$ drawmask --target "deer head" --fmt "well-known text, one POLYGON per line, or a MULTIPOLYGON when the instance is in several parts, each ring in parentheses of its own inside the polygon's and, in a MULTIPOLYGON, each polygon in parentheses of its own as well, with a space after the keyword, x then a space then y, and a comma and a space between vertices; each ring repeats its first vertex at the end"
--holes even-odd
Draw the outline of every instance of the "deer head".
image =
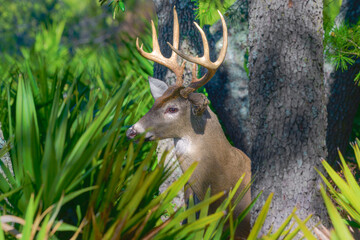
MULTIPOLYGON (((152 95, 155 100, 154 104, 147 114, 143 117, 127 131, 127 137, 132 138, 146 132, 145 136, 147 140, 174 138, 175 152, 180 164, 181 169, 185 171, 195 161, 199 163, 189 180, 190 187, 185 192, 185 199, 187 199, 191 191, 202 201, 209 187, 214 194, 232 189, 242 174, 247 174, 237 194, 250 182, 251 174, 251 160, 241 151, 231 146, 226 137, 216 116, 208 107, 208 101, 204 94, 194 92, 199 88, 207 83, 214 75, 224 60, 227 48, 227 30, 224 18, 219 11, 223 29, 223 45, 218 58, 214 63, 210 61, 208 44, 205 34, 201 28, 195 23, 201 35, 205 54, 201 57, 188 56, 178 50, 179 46, 179 28, 177 15, 174 7, 174 26, 173 45, 168 43, 173 51, 170 58, 165 58, 160 51, 155 28, 152 21, 153 52, 149 53, 145 52, 136 39, 137 49, 143 57, 163 65, 176 74, 176 81, 174 85, 168 86, 164 81, 149 77, 149 82, 152 95), (193 63, 192 80, 188 87, 183 86, 183 76, 185 65, 185 60, 180 66, 177 62, 177 56, 193 63), (197 64, 208 70, 201 78, 196 78, 196 68, 197 64)), ((246 239, 250 228, 250 215, 248 214, 237 229, 237 235, 246 239)), ((251 195, 248 191, 241 202, 235 207, 234 216, 238 216, 251 202, 251 195)), ((221 199, 209 206, 209 212, 214 213, 222 200, 221 199)))
POLYGON ((174 10, 173 45, 167 43, 173 51, 171 57, 167 58, 162 55, 159 46, 155 27, 153 21, 151 21, 152 27, 153 52, 148 53, 143 50, 143 45, 139 46, 139 39, 136 40, 137 49, 142 56, 166 67, 176 74, 176 81, 174 85, 169 86, 164 82, 155 78, 149 77, 149 82, 152 95, 155 100, 154 104, 147 114, 129 129, 126 134, 129 138, 133 138, 139 134, 146 133, 146 139, 150 140, 170 138, 179 138, 188 131, 194 131, 191 121, 192 116, 197 116, 201 117, 206 109, 209 102, 204 94, 194 92, 199 88, 207 83, 213 77, 217 70, 224 60, 227 48, 227 29, 225 21, 220 12, 219 12, 223 28, 223 46, 216 62, 211 62, 209 54, 209 47, 207 39, 204 32, 196 22, 193 22, 200 32, 202 38, 204 49, 204 55, 201 57, 194 57, 186 55, 178 50, 179 46, 179 29, 178 18, 175 7, 174 10), (183 87, 183 75, 185 67, 185 60, 180 66, 177 62, 178 56, 193 63, 192 80, 189 86, 183 87), (200 78, 196 77, 196 70, 197 64, 207 69, 206 74, 200 78))

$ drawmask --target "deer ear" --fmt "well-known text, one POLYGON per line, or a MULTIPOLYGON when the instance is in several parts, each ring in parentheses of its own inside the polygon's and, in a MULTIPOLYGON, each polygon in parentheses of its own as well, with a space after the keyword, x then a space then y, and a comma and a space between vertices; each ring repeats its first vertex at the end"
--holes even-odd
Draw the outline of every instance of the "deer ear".
POLYGON ((165 82, 155 78, 149 76, 148 78, 150 87, 151 93, 154 99, 161 97, 168 88, 168 86, 165 82))
POLYGON ((209 101, 205 95, 201 93, 193 93, 195 92, 191 93, 188 96, 189 101, 193 104, 192 111, 194 115, 198 116, 202 115, 205 110, 206 110, 209 103, 209 101))

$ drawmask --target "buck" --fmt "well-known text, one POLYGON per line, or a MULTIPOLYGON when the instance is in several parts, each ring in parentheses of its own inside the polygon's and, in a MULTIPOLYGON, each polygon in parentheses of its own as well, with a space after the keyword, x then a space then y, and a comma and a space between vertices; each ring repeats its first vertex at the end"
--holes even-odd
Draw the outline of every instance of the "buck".
MULTIPOLYGON (((138 38, 136 42, 137 49, 143 57, 163 65, 176 74, 176 84, 169 86, 161 80, 149 77, 150 90, 155 102, 151 109, 136 123, 126 131, 127 137, 131 139, 140 134, 145 133, 146 140, 159 140, 169 138, 174 138, 175 151, 182 171, 186 171, 193 162, 197 161, 198 165, 189 181, 190 187, 185 193, 185 200, 193 192, 199 200, 203 200, 207 190, 210 186, 212 195, 222 191, 229 191, 243 174, 246 174, 237 194, 251 181, 251 163, 249 158, 240 150, 232 146, 228 141, 216 116, 208 106, 209 101, 204 94, 194 92, 199 88, 207 83, 214 75, 224 60, 227 48, 227 27, 223 17, 219 11, 223 28, 223 45, 216 63, 210 61, 208 44, 205 34, 201 28, 195 23, 201 34, 204 48, 204 57, 196 57, 188 56, 179 51, 179 29, 177 13, 174 7, 173 45, 167 43, 173 51, 171 57, 167 58, 162 55, 158 43, 155 26, 152 21, 152 29, 153 51, 149 53, 143 50, 143 45, 139 46, 138 38), (187 87, 183 87, 183 75, 185 67, 185 60, 193 63, 192 81, 187 87), (196 68, 197 64, 207 69, 207 73, 201 78, 196 78, 196 68), (185 59, 180 66, 177 62, 177 56, 185 59)), ((238 228, 236 234, 241 237, 247 237, 250 227, 250 215, 247 215, 238 228)), ((235 209, 234 213, 236 217, 252 202, 249 190, 235 209)), ((210 206, 209 213, 214 212, 222 201, 218 201, 210 206)))

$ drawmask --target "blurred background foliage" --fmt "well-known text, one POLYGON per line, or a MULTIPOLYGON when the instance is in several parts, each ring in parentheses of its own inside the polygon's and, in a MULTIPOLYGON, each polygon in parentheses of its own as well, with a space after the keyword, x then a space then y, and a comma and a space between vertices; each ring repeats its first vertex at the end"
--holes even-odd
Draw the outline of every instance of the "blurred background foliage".
POLYGON ((151 2, 143 0, 137 1, 126 1, 127 14, 117 14, 114 20, 113 15, 112 8, 105 4, 100 8, 98 1, 86 0, 82 1, 76 0, 57 0, 3 1, 0 2, 0 19, 1 23, 0 30, 0 52, 15 53, 19 54, 21 47, 30 47, 35 43, 36 35, 43 27, 47 28, 53 24, 57 24, 62 21, 66 21, 66 26, 62 35, 62 43, 68 46, 71 53, 80 46, 92 45, 101 46, 108 44, 113 45, 119 44, 123 33, 133 36, 137 35, 142 32, 144 24, 143 19, 155 18, 151 2), (135 7, 140 5, 143 7, 135 7))
POLYGON ((164 193, 159 194, 158 188, 172 171, 172 165, 165 169, 164 159, 158 164, 156 157, 156 143, 146 143, 140 138, 138 143, 134 144, 126 139, 125 132, 129 126, 147 112, 153 101, 147 83, 147 77, 153 73, 152 63, 141 57, 136 51, 134 37, 140 36, 147 51, 151 42, 150 28, 144 19, 154 18, 151 4, 147 1, 126 1, 126 15, 112 13, 121 9, 112 7, 120 1, 104 3, 102 7, 94 1, 15 1, 1 4, 1 22, 0 105, 0 120, 7 144, 0 150, 0 158, 9 151, 12 168, 1 162, 0 189, 1 217, 0 238, 43 239, 116 239, 120 238, 129 239, 192 239, 196 238, 209 239, 224 239, 233 235, 239 221, 250 211, 250 207, 237 219, 233 219, 230 201, 234 196, 236 188, 229 195, 216 213, 207 216, 208 206, 225 194, 221 193, 210 197, 210 192, 202 203, 174 211, 171 201, 184 186, 196 166, 194 165, 164 193), (231 228, 223 233, 224 223, 231 217, 231 228), (168 221, 160 220, 163 215, 169 217, 168 221), (195 215, 200 210, 200 219, 196 220, 195 215), (179 224, 188 218, 188 225, 179 224), (140 11, 136 4, 143 5, 140 11))
MULTIPOLYGON (((74 0, 50 0, 8 1, 0 0, 0 117, 1 127, 8 142, 0 151, 0 157, 10 151, 12 169, 0 162, 3 172, 0 176, 0 192, 1 216, 0 239, 71 239, 153 239, 226 239, 233 236, 235 227, 250 209, 252 205, 237 219, 232 219, 232 206, 229 201, 234 197, 235 188, 216 213, 207 216, 208 204, 222 197, 223 193, 206 198, 202 203, 194 205, 190 198, 189 209, 174 210, 171 201, 185 184, 194 169, 195 165, 162 194, 158 192, 159 186, 173 170, 164 166, 164 158, 158 163, 155 156, 155 144, 145 143, 141 137, 136 145, 126 140, 125 132, 129 125, 146 113, 151 106, 152 100, 146 80, 153 70, 152 63, 140 56, 136 51, 134 37, 139 36, 144 44, 146 50, 150 51, 151 39, 147 20, 156 18, 151 2, 143 0, 112 1, 74 0), (225 221, 230 219, 230 228, 223 232, 225 221), (195 214, 200 210, 200 218, 196 221, 195 214), (188 224, 180 225, 184 219, 188 219, 188 224), (160 220, 163 215, 168 217, 167 221, 160 220)), ((355 220, 345 222, 354 228, 359 228, 359 205, 352 201, 349 187, 357 196, 359 192, 345 165, 343 166, 348 183, 341 182, 334 173, 330 174, 344 193, 332 188, 330 183, 326 185, 342 212, 342 216, 337 215, 329 200, 323 195, 328 207, 332 213, 335 230, 332 234, 338 236, 348 233, 341 217, 351 216, 355 220)), ((270 231, 260 239, 291 239, 300 232, 308 238, 315 238, 305 224, 308 219, 299 220, 294 209, 281 228, 270 231)), ((198 18, 202 24, 213 24, 216 20, 216 8, 223 12, 235 1, 197 1, 198 18)), ((345 30, 340 27, 332 32, 327 40, 334 51, 353 51, 354 47, 339 43, 334 39, 345 30)), ((271 202, 271 194, 250 234, 249 239, 257 239, 271 202)), ((355 28, 344 35, 356 40, 355 28)), ((359 148, 354 144, 355 157, 359 163, 359 148)), ((354 138, 358 134, 360 127, 355 128, 354 138)), ((345 59, 345 65, 353 62, 345 59)))
MULTIPOLYGON (((133 38, 144 33, 143 39, 150 41, 148 32, 145 27, 146 19, 153 18, 153 11, 146 11, 146 4, 151 10, 153 6, 146 1, 127 1, 128 12, 119 16, 114 20, 112 16, 112 9, 106 5, 102 7, 95 1, 88 0, 82 1, 35 0, 26 2, 18 1, 4 2, 0 4, 1 19, 0 34, 1 62, 0 71, 2 80, 0 84, 4 89, 4 84, 11 78, 19 72, 28 72, 27 68, 31 68, 32 72, 48 78, 40 80, 45 84, 53 78, 55 73, 63 75, 66 68, 70 68, 75 75, 84 74, 80 82, 92 88, 90 78, 95 73, 100 74, 106 82, 104 90, 119 84, 120 78, 126 76, 128 72, 138 71, 145 80, 148 75, 152 75, 152 63, 143 59, 136 53, 133 38), (135 4, 144 4, 143 10, 134 12, 135 4)), ((0 120, 3 124, 3 129, 7 139, 8 133, 5 114, 1 114, 0 120)), ((1 91, 2 101, 1 111, 6 111, 5 96, 6 91, 1 91)), ((50 89, 44 91, 48 93, 43 98, 49 97, 50 89)), ((49 99, 37 99, 44 102, 49 99)))

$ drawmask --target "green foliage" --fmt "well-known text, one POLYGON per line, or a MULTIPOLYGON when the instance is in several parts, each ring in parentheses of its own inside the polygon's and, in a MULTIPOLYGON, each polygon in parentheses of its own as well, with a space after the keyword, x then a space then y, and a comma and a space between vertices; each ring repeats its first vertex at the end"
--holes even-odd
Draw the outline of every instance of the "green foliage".
MULTIPOLYGON (((331 220, 333 224, 334 229, 329 232, 327 229, 321 231, 317 228, 312 229, 317 234, 321 233, 321 240, 328 236, 326 239, 338 240, 343 239, 354 239, 348 228, 349 227, 360 229, 360 211, 358 198, 360 198, 360 185, 353 175, 340 152, 339 151, 343 176, 340 176, 326 161, 322 161, 324 167, 327 173, 332 180, 336 188, 329 181, 321 172, 317 170, 320 175, 327 186, 327 190, 338 205, 340 207, 346 212, 349 218, 343 219, 327 194, 325 188, 321 185, 321 192, 331 220)), ((259 239, 291 239, 295 238, 300 230, 306 239, 318 239, 313 235, 311 230, 307 228, 306 223, 310 218, 311 216, 308 217, 302 222, 295 213, 297 209, 294 209, 293 213, 287 218, 279 229, 273 234, 271 228, 266 235, 264 235, 259 239), (294 223, 289 227, 292 219, 299 225, 293 230, 294 223)), ((257 236, 265 220, 265 218, 270 206, 271 200, 273 194, 270 194, 261 211, 253 227, 248 239, 258 239, 257 236)), ((358 166, 360 170, 360 153, 359 146, 360 142, 358 139, 356 143, 352 145, 358 166)))
POLYGON ((354 239, 348 229, 345 223, 341 217, 335 206, 333 204, 328 196, 327 197, 326 191, 322 185, 321 186, 321 193, 324 199, 324 201, 328 210, 328 212, 334 227, 334 230, 331 231, 331 239, 350 239, 348 240, 354 239))
POLYGON ((350 141, 354 141, 356 138, 360 138, 360 108, 359 108, 354 118, 352 133, 350 139, 350 141))
MULTIPOLYGON (((353 65, 360 56, 360 21, 353 26, 350 26, 345 23, 331 29, 331 33, 326 35, 324 40, 325 52, 325 56, 332 62, 336 65, 336 69, 340 68, 344 71, 347 70, 349 65, 353 65)), ((354 80, 359 82, 360 78, 360 71, 354 80)))
POLYGON ((342 4, 342 0, 324 0, 323 3, 323 24, 325 32, 325 35, 327 35, 329 31, 334 25, 335 18, 338 16, 342 4))
MULTIPOLYGON (((321 185, 321 192, 331 220, 334 229, 329 232, 329 231, 325 229, 325 233, 320 236, 328 235, 332 240, 349 239, 354 239, 348 228, 349 226, 360 231, 360 190, 359 179, 356 179, 346 162, 341 153, 339 152, 341 163, 341 174, 337 172, 323 159, 322 163, 332 182, 329 181, 321 172, 317 170, 326 185, 326 189, 321 185), (347 216, 346 218, 342 218, 337 209, 325 191, 327 190, 333 199, 347 216)), ((310 219, 311 215, 303 221, 300 220, 295 213, 297 209, 294 209, 293 213, 287 218, 279 229, 273 234, 271 228, 268 233, 259 239, 294 239, 300 230, 306 239, 317 239, 306 226, 306 222, 310 219), (292 219, 299 225, 293 230, 294 223, 289 227, 292 219)), ((248 239, 258 239, 257 236, 265 220, 267 212, 268 212, 273 194, 270 194, 261 211, 253 227, 248 239)), ((360 151, 359 147, 360 143, 358 139, 357 142, 352 145, 359 170, 360 170, 360 151)), ((317 227, 315 233, 321 232, 317 227)))
POLYGON ((257 218, 249 235, 247 240, 254 240, 258 239, 265 240, 276 240, 281 239, 286 240, 297 239, 300 230, 304 236, 308 239, 316 239, 315 237, 308 228, 306 224, 311 217, 311 215, 309 216, 303 221, 296 215, 296 208, 294 208, 293 212, 288 216, 280 227, 274 232, 272 228, 265 234, 259 238, 258 236, 261 229, 264 223, 268 212, 270 208, 271 202, 274 193, 271 193, 265 203, 257 218), (295 223, 297 223, 298 227, 295 227, 295 223))
POLYGON ((249 235, 248 239, 256 239, 256 238, 260 231, 263 224, 264 224, 266 217, 267 213, 269 210, 273 194, 274 193, 271 193, 268 198, 263 207, 257 219, 254 224, 252 229, 249 235))
POLYGON ((29 46, 33 43, 33 39, 35 35, 35 29, 37 29, 39 22, 44 23, 49 23, 50 16, 55 13, 58 6, 58 1, 41 0, 37 1, 32 0, 28 1, 9 1, 1 0, 0 3, 0 22, 2 23, 0 27, 0 43, 1 41, 0 50, 1 52, 19 50, 15 48, 19 45, 25 45, 29 46))
POLYGON ((245 71, 248 78, 250 77, 250 74, 248 66, 249 60, 249 52, 247 48, 244 56, 244 63, 243 67, 245 71))
MULTIPOLYGON (((188 180, 195 168, 197 164, 192 165, 187 172, 183 175, 175 182, 163 193, 157 196, 157 192, 160 185, 163 182, 170 172, 164 169, 164 165, 165 155, 161 160, 160 164, 156 164, 156 160, 152 157, 152 151, 154 151, 156 146, 150 151, 134 173, 135 161, 138 149, 135 149, 131 144, 126 153, 123 151, 115 157, 108 162, 107 167, 101 169, 97 176, 99 176, 97 184, 99 188, 93 192, 90 199, 90 203, 86 213, 89 219, 92 219, 91 224, 86 225, 83 231, 83 239, 93 239, 94 237, 102 239, 110 239, 111 237, 128 239, 131 238, 135 239, 152 238, 156 234, 156 239, 175 239, 176 236, 182 235, 186 240, 186 235, 184 231, 188 230, 189 233, 197 229, 189 231, 190 225, 180 225, 181 221, 203 208, 207 208, 209 203, 213 202, 223 195, 222 193, 206 199, 198 205, 192 207, 187 210, 182 208, 174 214, 165 222, 161 221, 161 217, 168 208, 171 207, 171 201, 184 186, 188 180), (126 162, 119 161, 126 158, 126 162), (108 191, 113 188, 116 191, 108 191)), ((214 214, 200 219, 193 224, 199 229, 202 229, 209 224, 223 216, 223 214, 214 214)), ((108 155, 115 155, 111 150, 108 155)), ((109 151, 111 149, 108 144, 109 151)))
MULTIPOLYGON (((322 163, 333 184, 328 181, 323 174, 319 172, 326 186, 327 191, 329 192, 331 196, 338 205, 350 218, 348 219, 342 219, 337 211, 335 207, 326 194, 323 187, 321 191, 323 196, 331 219, 335 229, 332 233, 333 239, 349 239, 353 239, 346 225, 348 225, 354 228, 360 229, 360 205, 359 201, 360 195, 360 186, 358 181, 352 173, 340 151, 339 153, 341 164, 342 176, 331 167, 326 161, 322 161, 322 163)), ((359 139, 357 142, 352 145, 357 163, 359 170, 360 168, 360 160, 359 139)))
MULTIPOLYGON (((334 20, 338 13, 341 5, 341 1, 332 1, 330 0, 325 3, 324 0, 324 27, 325 31, 324 38, 324 55, 330 62, 336 66, 336 70, 340 69, 344 71, 348 70, 348 67, 356 63, 358 64, 359 59, 360 55, 360 20, 357 24, 351 25, 345 22, 343 22, 337 25, 334 25, 334 20)), ((359 110, 354 119, 352 132, 351 136, 351 140, 353 140, 357 137, 360 137, 360 112, 359 110)), ((360 84, 360 70, 353 80, 358 83, 358 87, 360 84)), ((350 79, 343 79, 346 81, 350 79)))
POLYGON ((233 4, 234 4, 235 0, 223 0, 225 1, 219 0, 191 0, 196 3, 195 4, 197 8, 195 13, 196 15, 196 19, 199 19, 201 28, 204 25, 211 25, 220 20, 220 17, 217 11, 219 10, 223 15, 229 7, 233 4))
MULTIPOLYGON (((64 20, 68 24, 62 38, 63 43, 71 45, 71 50, 79 45, 83 45, 93 44, 96 46, 100 45, 104 42, 112 44, 119 44, 119 37, 114 30, 118 29, 121 22, 125 18, 125 14, 118 14, 113 21, 113 14, 111 7, 117 6, 119 12, 123 7, 120 0, 114 0, 118 4, 113 4, 109 7, 105 5, 101 8, 99 1, 89 0, 40 0, 14 1, 0 0, 0 52, 3 53, 19 54, 22 47, 30 48, 34 43, 36 36, 44 26, 47 28, 55 23, 57 24, 64 20)), ((127 11, 132 11, 146 1, 130 0, 125 1, 127 11)))
MULTIPOLYGON (((220 18, 217 12, 218 9, 223 15, 235 2, 235 0, 227 0, 223 1, 219 0, 192 0, 195 4, 197 8, 196 11, 196 19, 199 19, 201 26, 206 25, 211 25, 218 21, 220 18)), ((342 0, 324 0, 323 5, 323 23, 326 34, 333 27, 335 19, 339 13, 341 8, 342 0)), ((104 2, 107 0, 103 0, 104 2)))
MULTIPOLYGON (((184 186, 197 165, 193 166, 161 195, 158 191, 159 187, 173 170, 173 166, 164 166, 165 154, 158 164, 155 157, 156 144, 147 143, 140 137, 135 144, 126 139, 125 132, 129 126, 147 112, 152 101, 146 80, 152 73, 152 63, 141 57, 135 49, 134 41, 127 33, 119 37, 122 48, 117 49, 108 45, 97 47, 91 44, 77 45, 72 43, 72 35, 83 35, 81 27, 64 23, 81 21, 85 17, 95 17, 104 12, 90 1, 42 0, 28 2, 14 1, 0 5, 0 10, 6 6, 0 18, 0 40, 2 53, 0 67, 0 120, 8 144, 0 150, 0 157, 10 151, 14 174, 0 161, 5 176, 0 175, 0 206, 2 211, 0 233, 0 239, 9 238, 22 234, 22 239, 77 239, 107 239, 116 238, 129 239, 233 239, 236 227, 249 212, 259 196, 235 219, 233 215, 234 206, 241 201, 249 186, 234 199, 243 177, 238 182, 214 214, 208 215, 209 204, 224 196, 222 192, 211 197, 209 190, 201 203, 194 205, 191 197, 188 209, 173 210, 171 201, 184 186), (165 214, 170 218, 165 221, 160 220, 165 214), (196 212, 200 212, 200 218, 196 220, 196 212), (189 224, 180 224, 186 218, 189 224), (230 226, 224 230, 225 222, 230 226)), ((260 239, 293 239, 300 231, 309 239, 314 238, 305 225, 310 216, 303 221, 298 218, 295 210, 276 231, 271 230, 260 239)), ((219 16, 215 11, 219 9, 223 12, 235 1, 198 1, 198 16, 202 24, 213 24, 219 16)), ((252 230, 249 239, 256 239, 270 206, 272 194, 267 201, 252 230)), ((332 216, 337 236, 347 234, 341 221, 324 197, 332 216)), ((123 1, 112 1, 113 13, 124 10, 123 1)), ((341 193, 340 197, 354 216, 357 210, 341 193)), ((107 16, 98 22, 96 28, 113 25, 107 16)), ((151 33, 141 37, 147 49, 151 44, 151 33)), ((358 226, 359 220, 347 221, 350 226, 358 226)), ((135 1, 126 1, 128 10, 135 1)), ((86 37, 92 39, 92 35, 87 33, 86 37)))
MULTIPOLYGON (((0 161, 5 176, 0 175, 0 203, 4 214, 11 214, 10 221, 21 218, 24 224, 17 225, 13 230, 25 239, 43 239, 47 236, 51 236, 55 239, 67 239, 74 235, 86 239, 108 239, 114 237, 141 239, 145 238, 166 239, 193 239, 193 237, 204 239, 225 239, 229 236, 233 236, 237 225, 251 209, 251 205, 235 220, 233 216, 234 204, 239 203, 249 186, 232 202, 242 177, 215 214, 207 215, 209 204, 219 199, 225 193, 220 193, 210 197, 210 191, 202 202, 187 209, 181 207, 177 212, 172 211, 171 201, 184 186, 196 166, 194 165, 166 191, 159 195, 158 190, 160 185, 173 170, 164 167, 165 155, 161 162, 157 163, 155 156, 156 145, 147 143, 141 137, 136 145, 126 139, 125 132, 129 126, 147 112, 153 99, 150 95, 146 79, 152 72, 152 64, 134 51, 134 39, 128 42, 123 39, 124 51, 118 52, 111 47, 96 49, 86 47, 73 49, 74 54, 71 54, 68 47, 61 42, 62 34, 66 26, 64 21, 44 28, 36 35, 34 47, 21 49, 21 56, 4 55, 4 61, 0 65, 5 71, 1 73, 0 86, 3 90, 0 101, 0 108, 5 114, 0 116, 2 127, 9 142, 0 152, 0 157, 9 150, 15 175, 0 161), (170 216, 169 220, 163 222, 160 217, 168 212, 170 216), (230 222, 230 228, 223 233, 226 220, 230 222), (195 214, 200 211, 201 218, 195 221, 195 214), (188 219, 188 224, 180 225, 184 219, 188 219), (39 213, 45 208, 44 214, 39 213)), ((143 38, 145 47, 150 43, 149 38, 143 38)))
MULTIPOLYGON (((121 10, 123 13, 125 10, 125 5, 123 1, 121 0, 111 0, 109 4, 109 5, 112 9, 113 13, 113 18, 114 20, 116 16, 116 12, 117 13, 121 10)), ((107 0, 100 0, 100 5, 102 5, 109 1, 107 0)))
MULTIPOLYGON (((13 57, 7 56, 7 61, 2 65, 8 72, 1 81, 1 86, 7 94, 2 94, 1 109, 9 113, 1 118, 2 125, 6 130, 7 136, 13 137, 11 155, 15 176, 3 165, 8 182, 2 175, 0 191, 7 196, 1 198, 1 204, 9 212, 20 216, 26 213, 31 194, 38 193, 42 188, 41 201, 43 206, 48 207, 60 200, 62 195, 65 194, 62 204, 71 201, 79 195, 96 188, 89 177, 90 173, 100 166, 102 160, 101 153, 106 146, 106 141, 116 129, 124 135, 125 124, 129 124, 130 116, 139 115, 147 111, 151 100, 146 88, 144 79, 149 74, 140 65, 133 69, 128 65, 117 65, 121 57, 113 50, 109 49, 99 55, 96 51, 88 52, 84 49, 71 59, 66 49, 60 45, 61 34, 64 24, 59 24, 37 35, 35 46, 31 49, 22 49, 23 57, 13 57), (112 128, 108 128, 109 122, 113 122, 112 128), (114 115, 121 110, 121 114, 114 115), (110 54, 105 55, 106 51, 110 54)), ((127 144, 123 142, 123 148, 127 144)))
POLYGON ((0 216, 0 221, 2 225, 0 228, 0 239, 4 239, 5 235, 2 229, 4 227, 7 239, 11 238, 11 236, 17 239, 20 238, 25 240, 40 239, 47 239, 51 237, 52 240, 56 237, 52 236, 57 232, 64 231, 76 231, 77 228, 56 220, 57 215, 59 212, 62 202, 62 198, 59 203, 51 206, 45 210, 46 211, 41 212, 40 201, 39 197, 34 198, 34 195, 32 194, 29 201, 24 219, 13 215, 8 215, 0 216), (22 232, 18 229, 16 224, 22 228, 22 232))

